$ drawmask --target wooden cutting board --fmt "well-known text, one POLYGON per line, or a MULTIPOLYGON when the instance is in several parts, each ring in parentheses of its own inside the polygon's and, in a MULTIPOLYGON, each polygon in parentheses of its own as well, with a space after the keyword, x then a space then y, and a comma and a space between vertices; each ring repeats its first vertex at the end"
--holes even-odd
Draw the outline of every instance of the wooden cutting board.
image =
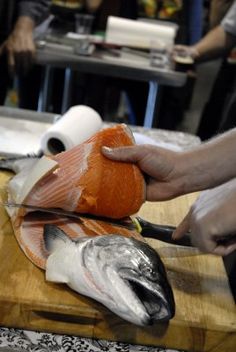
MULTIPOLYGON (((236 352, 236 311, 234 301, 231 294, 222 260, 220 257, 208 255, 198 255, 190 250, 184 251, 181 247, 164 244, 156 240, 148 241, 161 255, 166 267, 169 279, 173 288, 176 304, 176 314, 169 324, 157 324, 151 327, 141 328, 124 321, 97 302, 79 295, 63 285, 45 282, 44 272, 36 267, 28 260, 20 249, 15 239, 9 219, 4 209, 0 207, 0 270, 1 274, 0 287, 0 326, 13 327, 50 332, 67 334, 147 345, 162 346, 191 351, 236 352)), ((159 203, 148 203, 143 206, 139 215, 150 221, 162 224, 177 225, 186 213, 196 196, 192 194, 171 201, 159 203)), ((3 196, 3 188, 9 177, 10 173, 2 172, 0 176, 0 195, 3 196)))

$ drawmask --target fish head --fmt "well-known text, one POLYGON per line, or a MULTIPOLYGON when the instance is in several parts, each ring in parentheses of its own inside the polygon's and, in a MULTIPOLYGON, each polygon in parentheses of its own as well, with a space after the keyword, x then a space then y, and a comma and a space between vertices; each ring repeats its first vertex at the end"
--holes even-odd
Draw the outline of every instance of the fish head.
MULTIPOLYGON (((102 303, 113 312, 124 319, 137 325, 145 326, 161 321, 167 321, 174 316, 175 306, 172 290, 167 278, 164 266, 158 254, 147 244, 132 238, 127 238, 116 234, 82 238, 76 241, 72 241, 65 235, 63 241, 57 238, 57 245, 50 245, 46 234, 49 230, 50 225, 46 225, 45 236, 47 250, 51 247, 49 256, 46 267, 46 279, 52 281, 63 282, 79 293, 90 297, 102 303)), ((53 226, 55 232, 60 232, 61 239, 63 231, 53 226)))
POLYGON ((173 293, 167 278, 166 272, 163 264, 157 252, 146 243, 137 240, 133 238, 128 238, 118 235, 111 235, 107 236, 100 236, 95 239, 93 254, 97 259, 96 263, 97 267, 97 275, 103 276, 110 295, 114 299, 112 310, 125 319, 139 325, 150 325, 156 322, 163 321, 167 321, 174 316, 175 308, 173 293))

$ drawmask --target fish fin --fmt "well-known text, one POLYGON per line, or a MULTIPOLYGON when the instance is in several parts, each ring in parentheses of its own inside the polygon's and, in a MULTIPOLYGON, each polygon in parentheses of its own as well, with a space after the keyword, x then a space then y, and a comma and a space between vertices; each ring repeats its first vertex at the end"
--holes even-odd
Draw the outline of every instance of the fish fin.
POLYGON ((66 285, 69 281, 67 272, 65 266, 63 262, 61 262, 60 258, 57 258, 59 254, 55 253, 51 255, 50 255, 46 263, 46 271, 45 278, 46 276, 46 281, 48 281, 56 283, 66 283, 66 285))
POLYGON ((65 245, 72 243, 71 239, 67 236, 65 232, 57 226, 50 224, 44 224, 44 231, 43 235, 45 247, 48 252, 49 252, 49 256, 46 263, 46 280, 49 281, 59 283, 68 283, 68 278, 67 267, 63 259, 66 259, 67 255, 65 254, 67 246, 65 245))
POLYGON ((6 158, 4 157, 0 159, 0 169, 13 171, 13 172, 17 174, 27 167, 28 164, 33 165, 33 162, 35 162, 40 158, 37 156, 31 156, 27 155, 25 156, 12 157, 6 158))
POLYGON ((57 249, 63 246, 67 243, 70 243, 71 241, 70 239, 63 230, 56 226, 51 224, 45 224, 44 227, 44 231, 43 235, 45 247, 47 251, 51 254, 52 253, 57 249))
POLYGON ((11 163, 12 160, 16 160, 11 158, 7 159, 3 158, 4 159, 0 159, 0 169, 4 169, 14 171, 13 168, 12 164, 11 163))

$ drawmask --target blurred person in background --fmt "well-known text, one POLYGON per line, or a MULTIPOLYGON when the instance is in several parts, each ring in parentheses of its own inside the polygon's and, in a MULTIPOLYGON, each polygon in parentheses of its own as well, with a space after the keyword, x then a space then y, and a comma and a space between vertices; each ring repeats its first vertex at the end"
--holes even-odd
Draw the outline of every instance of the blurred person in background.
MULTIPOLYGON (((225 107, 229 98, 232 94, 234 90, 235 78, 235 69, 234 64, 229 63, 229 55, 230 55, 227 51, 223 56, 221 64, 214 81, 213 87, 212 87, 209 98, 204 107, 201 115, 199 124, 197 134, 203 141, 213 136, 219 132, 228 129, 222 125, 225 107)), ((209 21, 209 26, 211 30, 219 25, 234 1, 232 0, 212 0, 210 4, 209 21)))
POLYGON ((209 21, 209 29, 213 29, 215 27, 219 25, 223 18, 224 17, 231 6, 234 0, 211 0, 210 2, 209 21))
POLYGON ((210 13, 211 24, 213 28, 199 41, 195 44, 191 46, 176 46, 174 49, 174 55, 190 56, 194 61, 195 63, 199 63, 210 60, 223 57, 223 63, 218 74, 209 99, 203 111, 198 129, 197 134, 202 140, 205 140, 220 132, 235 126, 236 120, 234 110, 230 111, 232 115, 226 129, 221 125, 223 116, 225 109, 225 104, 229 95, 232 94, 232 90, 235 90, 235 70, 234 65, 229 65, 227 61, 230 52, 236 44, 236 1, 231 1, 231 5, 228 1, 219 0, 211 2, 213 7, 210 13), (218 6, 220 3, 224 3, 223 7, 218 6), (216 23, 222 19, 220 23, 217 26, 216 23))
POLYGON ((30 70, 34 61, 35 51, 35 46, 33 38, 33 33, 35 26, 48 16, 50 0, 2 0, 0 3, 0 81, 0 105, 3 105, 5 101, 9 85, 12 79, 15 74, 22 76, 30 70))

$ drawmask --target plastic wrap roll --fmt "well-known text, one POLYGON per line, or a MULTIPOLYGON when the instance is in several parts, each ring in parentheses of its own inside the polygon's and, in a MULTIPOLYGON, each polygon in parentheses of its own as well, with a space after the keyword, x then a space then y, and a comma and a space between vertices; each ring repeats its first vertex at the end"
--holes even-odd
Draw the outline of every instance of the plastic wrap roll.
POLYGON ((79 105, 70 108, 56 123, 49 128, 47 132, 42 136, 41 141, 41 148, 44 154, 48 155, 52 154, 56 154, 63 151, 68 150, 77 145, 83 142, 90 137, 99 130, 101 129, 102 125, 102 120, 99 114, 94 110, 87 106, 79 105))
POLYGON ((145 48, 149 48, 151 40, 158 40, 162 41, 166 44, 172 45, 174 42, 177 27, 172 25, 155 23, 150 23, 134 20, 124 19, 119 17, 109 16, 108 18, 106 32, 106 42, 122 45, 145 48))

